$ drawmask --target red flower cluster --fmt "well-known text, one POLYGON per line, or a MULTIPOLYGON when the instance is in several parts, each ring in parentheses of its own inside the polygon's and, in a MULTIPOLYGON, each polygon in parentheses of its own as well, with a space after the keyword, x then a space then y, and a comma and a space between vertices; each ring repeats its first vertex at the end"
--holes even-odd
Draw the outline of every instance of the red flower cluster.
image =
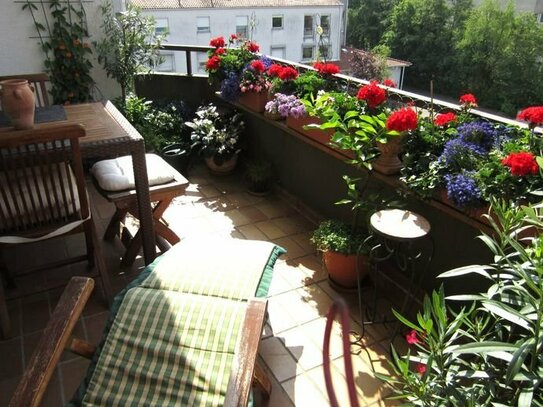
POLYGON ((282 68, 278 75, 280 79, 284 81, 287 80, 293 80, 297 78, 298 76, 298 71, 290 66, 287 66, 282 68))
POLYGON ((366 85, 359 89, 357 94, 357 98, 361 100, 365 100, 369 108, 373 109, 383 103, 386 99, 386 91, 377 85, 379 84, 375 81, 371 81, 370 84, 366 85))
POLYGON ((316 62, 313 66, 320 74, 325 75, 331 75, 336 74, 340 72, 340 68, 336 65, 331 63, 324 63, 316 62))
POLYGON ((250 64, 251 68, 260 73, 262 73, 265 71, 265 67, 262 61, 260 60, 252 60, 250 64))
POLYGON ((386 79, 383 81, 383 85, 388 86, 386 87, 396 88, 396 83, 391 79, 386 79))
POLYGON ((536 161, 535 157, 532 153, 528 152, 518 152, 514 153, 510 153, 506 158, 502 159, 501 163, 506 166, 509 167, 512 175, 519 176, 532 175, 537 174, 539 168, 536 161))
POLYGON ((209 45, 210 45, 216 48, 220 48, 226 46, 224 38, 221 36, 220 36, 212 39, 211 38, 209 45))
POLYGON ((416 367, 417 371, 420 375, 423 375, 426 371, 426 365, 422 363, 418 363, 416 367))
POLYGON ((451 112, 447 112, 449 113, 444 113, 438 114, 434 120, 434 124, 438 126, 444 126, 451 122, 455 121, 457 118, 455 114, 451 112))
POLYGON ((273 64, 268 68, 267 74, 271 77, 279 77, 279 75, 283 68, 284 67, 278 64, 273 64))
POLYGON ((221 58, 215 55, 208 59, 208 60, 206 64, 206 68, 207 70, 211 70, 218 69, 220 66, 221 62, 221 58))
POLYGON ((387 119, 386 126, 388 130, 394 130, 400 132, 400 133, 409 130, 413 130, 417 128, 417 115, 415 111, 409 108, 402 108, 392 113, 387 119))
POLYGON ((407 334, 406 335, 406 340, 409 345, 411 345, 416 344, 420 342, 417 335, 417 331, 413 329, 407 334))
POLYGON ((462 95, 459 99, 459 103, 462 105, 466 105, 470 107, 477 107, 477 101, 474 95, 470 93, 469 93, 462 95))
POLYGON ((250 42, 247 42, 246 46, 249 51, 254 53, 259 52, 260 48, 258 44, 252 41, 248 41, 250 42))
POLYGON ((216 54, 214 55, 223 55, 226 51, 227 50, 223 47, 220 47, 216 49, 214 53, 216 54))
POLYGON ((518 114, 517 119, 522 120, 529 122, 532 126, 543 124, 543 106, 532 106, 534 107, 529 107, 523 110, 518 114))
POLYGON ((238 36, 235 34, 231 34, 230 37, 230 41, 234 41, 238 39, 238 36))

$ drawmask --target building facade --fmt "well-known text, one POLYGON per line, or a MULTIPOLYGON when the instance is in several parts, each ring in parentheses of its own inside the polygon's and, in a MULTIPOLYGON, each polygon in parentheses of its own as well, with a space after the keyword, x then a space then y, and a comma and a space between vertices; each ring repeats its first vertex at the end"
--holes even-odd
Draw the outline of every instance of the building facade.
MULTIPOLYGON (((233 33, 257 42, 263 54, 296 62, 309 62, 319 58, 329 60, 339 60, 344 34, 344 4, 338 0, 262 0, 258 3, 245 0, 132 0, 132 4, 142 8, 145 14, 154 16, 157 26, 157 30, 167 32, 166 44, 208 45, 211 38, 222 36, 226 38, 233 33), (318 33, 317 27, 322 27, 322 36, 318 33)), ((157 70, 186 72, 185 59, 183 53, 170 53, 164 52, 165 61, 157 70)), ((205 73, 206 53, 199 53, 193 62, 192 70, 196 73, 205 73)))

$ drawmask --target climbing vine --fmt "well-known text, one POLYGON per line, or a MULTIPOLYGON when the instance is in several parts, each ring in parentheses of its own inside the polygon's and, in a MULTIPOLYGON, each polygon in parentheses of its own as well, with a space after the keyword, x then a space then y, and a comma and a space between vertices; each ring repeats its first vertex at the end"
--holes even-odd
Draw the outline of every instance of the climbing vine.
POLYGON ((88 36, 85 11, 81 0, 45 0, 33 1, 27 0, 22 8, 29 11, 38 35, 39 42, 45 55, 44 65, 51 79, 53 101, 57 104, 66 104, 82 102, 86 102, 92 99, 92 91, 94 82, 90 74, 92 66, 90 59, 92 51, 86 39, 88 36), (47 2, 50 6, 47 11, 47 2))

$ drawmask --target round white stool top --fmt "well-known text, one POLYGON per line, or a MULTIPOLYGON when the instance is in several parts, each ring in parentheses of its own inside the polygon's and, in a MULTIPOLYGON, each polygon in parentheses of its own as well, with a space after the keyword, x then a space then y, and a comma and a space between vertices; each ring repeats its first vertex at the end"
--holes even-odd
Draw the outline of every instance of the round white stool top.
POLYGON ((423 216, 407 210, 397 209, 388 209, 375 212, 370 219, 371 226, 378 232, 390 238, 399 240, 410 239, 417 239, 423 237, 429 233, 430 229, 430 224, 423 216))

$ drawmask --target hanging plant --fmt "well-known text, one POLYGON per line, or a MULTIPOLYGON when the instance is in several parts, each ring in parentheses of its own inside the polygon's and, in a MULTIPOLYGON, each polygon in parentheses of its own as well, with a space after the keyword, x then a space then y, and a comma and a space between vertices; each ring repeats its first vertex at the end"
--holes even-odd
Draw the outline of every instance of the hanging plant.
POLYGON ((45 68, 49 75, 52 86, 51 92, 54 104, 66 104, 91 101, 91 94, 94 82, 90 74, 92 65, 89 59, 92 53, 89 43, 85 41, 88 36, 85 11, 81 0, 49 0, 49 10, 47 10, 44 0, 36 1, 27 0, 22 8, 29 11, 36 29, 41 47, 45 54, 45 68), (40 15, 44 15, 41 21, 40 15))

